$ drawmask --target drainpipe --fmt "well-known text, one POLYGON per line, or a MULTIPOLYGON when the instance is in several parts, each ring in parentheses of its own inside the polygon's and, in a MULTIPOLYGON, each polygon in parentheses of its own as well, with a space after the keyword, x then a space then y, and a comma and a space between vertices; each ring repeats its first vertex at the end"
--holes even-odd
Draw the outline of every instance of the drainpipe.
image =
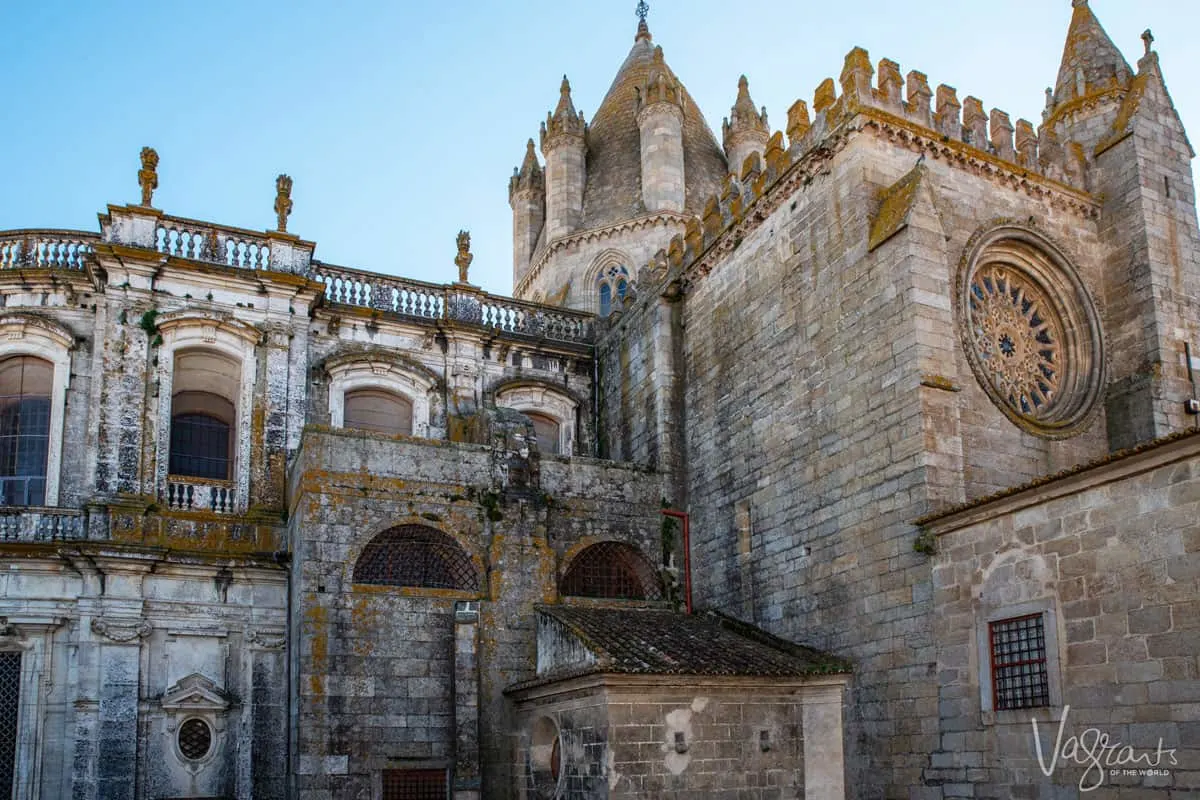
MULTIPOLYGON (((1197 385, 1190 343, 1185 342, 1185 357, 1187 364, 1188 376, 1192 391, 1192 398, 1186 404, 1186 409, 1189 414, 1200 415, 1200 399, 1197 399, 1197 385)), ((1197 416, 1195 428, 1200 429, 1200 416, 1197 416)))
POLYGON ((664 509, 660 512, 668 517, 682 520, 683 538, 683 562, 685 593, 685 603, 686 613, 690 615, 693 613, 692 589, 690 555, 690 536, 689 515, 685 512, 664 509))

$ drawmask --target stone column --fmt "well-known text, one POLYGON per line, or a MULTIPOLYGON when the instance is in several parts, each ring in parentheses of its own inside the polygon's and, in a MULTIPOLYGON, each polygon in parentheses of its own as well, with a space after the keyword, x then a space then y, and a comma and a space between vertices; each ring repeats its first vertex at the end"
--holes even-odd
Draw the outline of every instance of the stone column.
POLYGON ((846 800, 845 782, 843 706, 844 679, 836 678, 828 683, 809 684, 802 689, 803 710, 802 714, 805 800, 846 800))
POLYGON ((480 800, 479 733, 479 680, 477 655, 478 639, 478 603, 474 601, 459 601, 455 608, 454 699, 456 734, 453 800, 480 800))

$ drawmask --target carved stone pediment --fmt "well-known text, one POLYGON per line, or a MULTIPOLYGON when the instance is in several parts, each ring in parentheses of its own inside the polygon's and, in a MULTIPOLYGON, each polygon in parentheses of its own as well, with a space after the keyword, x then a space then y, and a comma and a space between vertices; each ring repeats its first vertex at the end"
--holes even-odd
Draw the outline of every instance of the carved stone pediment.
POLYGON ((193 673, 167 689, 162 696, 161 705, 165 710, 179 712, 222 712, 229 708, 230 703, 224 692, 219 689, 213 681, 198 673, 193 673))

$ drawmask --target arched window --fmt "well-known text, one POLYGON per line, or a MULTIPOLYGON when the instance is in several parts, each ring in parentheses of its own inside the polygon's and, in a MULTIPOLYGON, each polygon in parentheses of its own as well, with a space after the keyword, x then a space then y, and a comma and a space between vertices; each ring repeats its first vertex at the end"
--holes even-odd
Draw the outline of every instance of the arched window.
POLYGON ((42 359, 28 356, 18 356, 0 360, 0 500, 4 505, 36 506, 45 504, 47 467, 50 439, 51 395, 55 365, 42 359))
POLYGON ((233 433, 236 427, 237 404, 242 367, 233 359, 222 354, 204 351, 188 351, 176 354, 171 413, 171 424, 168 471, 171 475, 224 481, 232 478, 235 451, 233 433))
POLYGON ((615 308, 620 309, 628 291, 629 275, 626 267, 617 265, 611 265, 602 270, 597 280, 597 286, 599 297, 599 314, 604 317, 609 316, 615 308))
POLYGON ((653 568, 637 549, 627 544, 609 541, 589 546, 574 558, 561 582, 560 591, 565 596, 589 597, 615 599, 658 599, 662 596, 659 580, 653 568))
POLYGON ((523 412, 533 423, 539 451, 544 454, 560 454, 560 425, 557 420, 547 415, 527 411, 523 412))
POLYGON ((420 525, 402 525, 385 531, 374 537, 363 550, 354 567, 353 581, 359 583, 394 586, 451 589, 475 592, 479 590, 478 575, 469 555, 452 537, 437 530, 420 525))
POLYGON ((413 403, 403 396, 383 389, 362 388, 346 392, 344 396, 343 411, 343 427, 394 435, 398 434, 413 435, 413 403))

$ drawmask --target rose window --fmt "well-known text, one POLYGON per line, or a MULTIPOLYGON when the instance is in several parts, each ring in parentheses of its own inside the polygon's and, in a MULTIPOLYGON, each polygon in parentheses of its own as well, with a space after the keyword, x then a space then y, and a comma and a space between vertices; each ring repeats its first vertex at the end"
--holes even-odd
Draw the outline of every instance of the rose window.
POLYGON ((975 348, 994 390, 1012 407, 1022 414, 1035 418, 1051 409, 1059 394, 1062 330, 1061 320, 1039 288, 1014 271, 1001 266, 991 265, 975 274, 970 287, 971 330, 975 340, 975 348))
POLYGON ((1064 256, 1053 244, 1025 228, 1005 225, 977 237, 964 258, 959 275, 959 309, 963 342, 973 372, 990 399, 1015 423, 1030 433, 1047 438, 1065 438, 1082 432, 1097 409, 1103 378, 1102 341, 1097 313, 1084 286, 1064 256))

